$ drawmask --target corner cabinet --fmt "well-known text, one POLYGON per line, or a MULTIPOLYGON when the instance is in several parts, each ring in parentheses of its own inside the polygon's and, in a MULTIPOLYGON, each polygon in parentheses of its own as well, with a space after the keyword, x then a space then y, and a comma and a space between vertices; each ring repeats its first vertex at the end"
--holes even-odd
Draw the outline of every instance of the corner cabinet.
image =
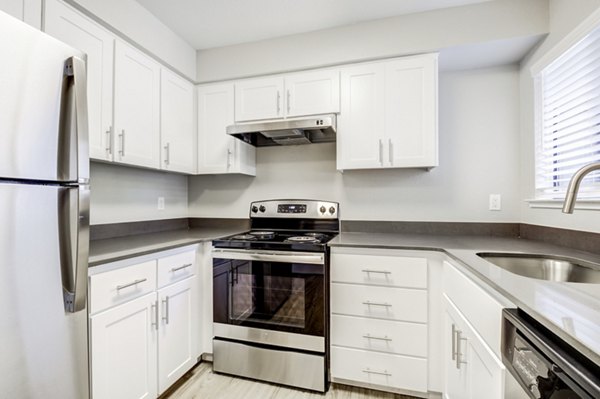
POLYGON ((109 398, 154 399, 164 392, 176 381, 197 363, 199 351, 200 308, 196 267, 196 246, 186 248, 90 268, 89 301, 89 335, 92 398, 97 399, 109 398))
POLYGON ((203 85, 197 87, 198 117, 198 146, 197 150, 198 158, 197 174, 220 174, 235 173, 256 176, 255 159, 257 150, 252 146, 228 135, 226 131, 227 126, 234 124, 234 83, 224 83, 223 84, 203 85))
POLYGON ((431 168, 438 165, 437 116, 437 54, 426 54, 378 62, 352 65, 341 69, 341 112, 338 118, 337 165, 338 170, 357 169, 407 168, 431 168))

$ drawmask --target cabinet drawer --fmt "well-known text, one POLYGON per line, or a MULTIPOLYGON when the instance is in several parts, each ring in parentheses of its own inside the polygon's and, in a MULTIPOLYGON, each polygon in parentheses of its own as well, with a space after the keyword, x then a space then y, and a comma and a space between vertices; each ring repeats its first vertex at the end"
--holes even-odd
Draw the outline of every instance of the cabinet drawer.
POLYGON ((336 283, 331 283, 331 312, 335 314, 341 314, 357 316, 425 323, 427 322, 427 291, 425 290, 384 287, 376 287, 336 283))
POLYGON ((195 250, 182 253, 158 259, 158 288, 184 279, 196 274, 195 265, 195 250))
POLYGON ((427 328, 426 324, 407 323, 395 321, 361 318, 352 316, 332 315, 331 320, 331 344, 341 346, 367 350, 423 357, 427 357, 427 328))
POLYGON ((416 288, 427 288, 427 260, 423 258, 400 257, 396 256, 343 254, 333 254, 331 258, 331 280, 335 282, 343 282, 376 285, 394 286, 416 288))
POLYGON ((331 347, 331 374, 334 379, 341 379, 418 392, 427 392, 427 360, 396 355, 371 352, 360 350, 336 347, 331 347))
POLYGON ((156 290, 156 260, 150 261, 118 269, 103 273, 95 274, 90 277, 90 313, 94 313, 143 295, 156 290))

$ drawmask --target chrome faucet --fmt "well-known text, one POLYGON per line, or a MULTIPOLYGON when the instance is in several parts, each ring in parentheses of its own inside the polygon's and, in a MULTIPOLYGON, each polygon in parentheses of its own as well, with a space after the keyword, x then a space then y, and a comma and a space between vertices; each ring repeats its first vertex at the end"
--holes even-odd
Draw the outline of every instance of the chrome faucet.
POLYGON ((600 162, 595 162, 587 165, 579 169, 572 177, 569 184, 566 195, 562 211, 564 213, 572 214, 574 210, 575 203, 580 184, 584 177, 591 172, 596 170, 600 170, 600 162))

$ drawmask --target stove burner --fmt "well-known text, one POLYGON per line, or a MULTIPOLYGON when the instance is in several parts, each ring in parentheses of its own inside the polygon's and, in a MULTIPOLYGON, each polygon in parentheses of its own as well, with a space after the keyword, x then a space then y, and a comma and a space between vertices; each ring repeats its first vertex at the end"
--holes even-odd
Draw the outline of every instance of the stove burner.
POLYGON ((285 242, 298 243, 318 243, 321 241, 317 238, 313 237, 305 235, 306 236, 296 236, 290 237, 285 240, 285 242))
POLYGON ((248 234, 262 240, 269 239, 271 239, 275 237, 275 232, 271 231, 252 231, 248 233, 248 234))
POLYGON ((231 239, 236 240, 244 240, 248 241, 255 240, 258 238, 254 236, 249 234, 241 234, 239 235, 238 235, 231 237, 231 239))

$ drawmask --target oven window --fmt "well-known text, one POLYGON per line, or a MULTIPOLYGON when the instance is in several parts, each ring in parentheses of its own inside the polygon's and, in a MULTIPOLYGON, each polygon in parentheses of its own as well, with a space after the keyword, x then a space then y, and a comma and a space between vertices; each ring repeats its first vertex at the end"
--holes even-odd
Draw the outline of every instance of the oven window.
POLYGON ((235 324, 250 325, 266 328, 272 328, 304 332, 309 329, 314 329, 316 322, 322 324, 324 295, 323 291, 324 279, 322 265, 311 265, 291 263, 280 263, 248 261, 234 266, 231 272, 231 281, 229 315, 230 321, 235 324))

